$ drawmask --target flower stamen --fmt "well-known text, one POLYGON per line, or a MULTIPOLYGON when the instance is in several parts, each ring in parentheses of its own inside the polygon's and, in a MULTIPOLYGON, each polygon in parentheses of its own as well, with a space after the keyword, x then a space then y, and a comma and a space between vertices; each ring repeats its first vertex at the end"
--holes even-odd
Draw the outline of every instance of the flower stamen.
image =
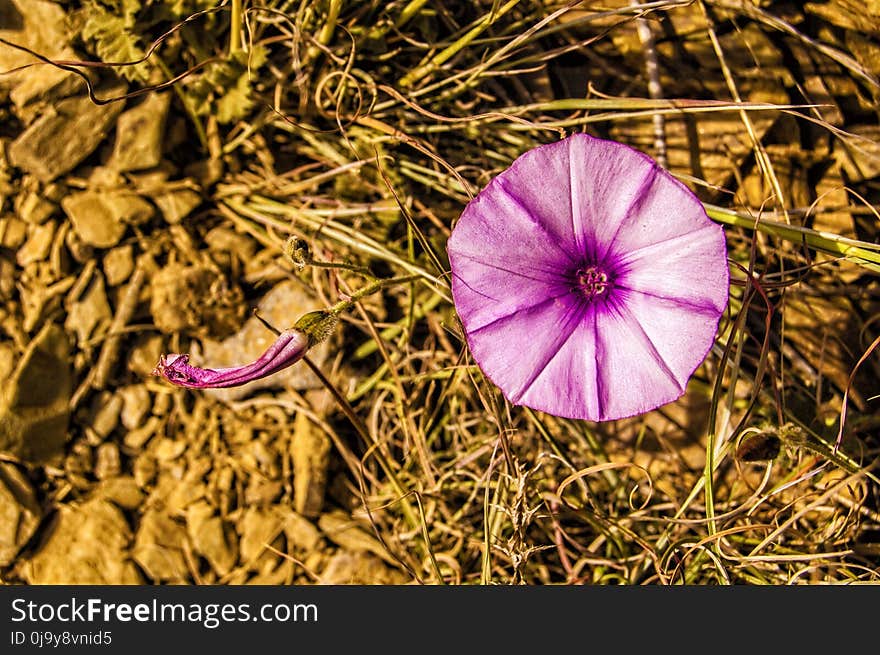
POLYGON ((609 286, 609 279, 607 273, 594 264, 577 270, 575 274, 577 284, 577 288, 589 301, 606 293, 609 286))

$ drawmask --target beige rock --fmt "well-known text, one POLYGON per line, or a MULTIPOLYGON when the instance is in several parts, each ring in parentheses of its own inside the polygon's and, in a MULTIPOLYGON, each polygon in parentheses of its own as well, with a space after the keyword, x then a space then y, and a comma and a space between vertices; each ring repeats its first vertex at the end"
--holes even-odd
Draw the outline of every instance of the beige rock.
MULTIPOLYGON (((11 297, 14 291, 17 278, 17 271, 14 263, 4 258, 0 258, 0 299, 7 299, 11 297)), ((5 316, 0 317, 0 325, 7 321, 14 320, 10 315, 6 314, 5 316)), ((7 334, 12 334, 14 330, 7 329, 7 334)), ((0 373, 0 380, 4 377, 0 373)))
POLYGON ((15 367, 16 359, 15 360, 16 350, 12 341, 2 341, 0 344, 0 381, 6 381, 12 374, 15 367))
POLYGON ((118 476, 121 471, 121 465, 119 449, 115 443, 111 442, 106 442, 99 445, 96 450, 95 477, 100 480, 104 480, 118 476))
POLYGON ((0 566, 6 566, 12 563, 21 548, 33 535, 37 528, 42 514, 31 484, 16 466, 7 462, 0 462, 0 566))
POLYGON ((105 288, 104 279, 99 271, 95 271, 91 278, 82 290, 75 286, 65 301, 67 315, 64 325, 66 331, 76 335, 77 344, 81 347, 103 329, 108 327, 112 319, 112 315, 105 288))
POLYGON ((321 542, 321 534, 317 527, 309 520, 294 512, 291 511, 284 514, 283 519, 283 527, 285 535, 287 539, 289 548, 300 553, 308 553, 315 550, 321 542))
POLYGON ((251 475, 245 490, 245 503, 248 505, 256 505, 265 506, 273 503, 280 497, 283 491, 283 483, 279 480, 275 480, 267 479, 260 475, 251 475))
POLYGON ((53 220, 46 223, 28 226, 28 236, 27 240, 18 250, 16 254, 16 261, 19 266, 23 268, 27 266, 31 263, 45 260, 49 254, 57 226, 53 220))
POLYGON ((13 216, 0 217, 0 246, 13 250, 17 249, 26 241, 28 234, 28 225, 25 221, 13 216))
POLYGON ((123 399, 120 394, 104 391, 95 396, 87 422, 94 431, 103 439, 110 435, 118 426, 123 405, 123 399))
POLYGON ((134 384, 123 387, 119 390, 119 394, 122 399, 123 403, 121 415, 121 422, 126 429, 131 430, 143 425, 145 419, 151 408, 152 400, 149 392, 144 384, 134 384))
POLYGON ((57 211, 58 207, 55 203, 45 198, 36 192, 32 191, 21 194, 17 197, 15 203, 15 210, 17 215, 26 222, 32 225, 39 225, 43 223, 57 211))
POLYGON ((138 486, 136 480, 130 476, 116 476, 102 481, 96 486, 93 493, 95 497, 103 498, 126 510, 134 510, 139 508, 143 504, 145 496, 138 486))
POLYGON ((205 234, 204 239, 210 250, 220 253, 226 252, 233 253, 239 257, 242 261, 246 261, 252 258, 256 252, 258 243, 248 235, 240 233, 226 227, 219 226, 212 229, 205 234))
POLYGON ((340 550, 331 557, 320 577, 319 584, 326 585, 385 585, 404 584, 409 581, 402 572, 389 567, 380 559, 369 553, 340 550))
POLYGON ((85 191, 71 194, 62 200, 62 207, 70 219, 75 233, 85 244, 101 248, 109 248, 116 245, 121 239, 129 224, 137 225, 150 219, 155 213, 153 206, 147 201, 133 193, 122 191, 85 191))
POLYGON ((154 443, 152 451, 154 457, 161 462, 169 462, 174 460, 181 456, 186 451, 187 445, 186 441, 163 438, 154 443))
POLYGON ((152 198, 160 210, 167 223, 173 225, 179 223, 201 204, 203 200, 201 195, 192 189, 178 189, 155 194, 152 198))
POLYGON ((123 442, 126 447, 133 450, 139 450, 143 448, 151 438, 160 433, 164 421, 160 417, 154 416, 150 416, 142 426, 131 429, 124 435, 123 442))
MULTIPOLYGON (((87 96, 77 96, 61 100, 45 109, 40 115, 9 147, 8 156, 11 164, 30 173, 43 182, 48 182, 71 170, 92 153, 104 139, 122 108, 122 103, 114 102, 103 105, 94 105, 87 96)), ((102 97, 116 96, 125 91, 123 87, 115 86, 102 89, 97 94, 102 97)))
POLYGON ((295 572, 296 566, 292 560, 288 559, 281 559, 280 563, 274 569, 269 569, 256 575, 249 579, 246 583, 252 585, 281 585, 290 584, 295 572))
POLYGON ((113 248, 106 252, 103 258, 102 268, 108 285, 113 286, 118 286, 127 281, 134 269, 134 265, 133 249, 130 243, 113 248))
MULTIPOLYGON (((188 467, 182 459, 171 462, 157 462, 163 472, 156 487, 151 495, 151 501, 164 498, 164 506, 171 515, 185 515, 193 505, 200 506, 208 502, 208 485, 205 480, 211 469, 213 463, 210 457, 199 457, 190 461, 188 467)), ((217 510, 216 502, 209 503, 213 510, 217 510)))
MULTIPOLYGON (((70 71, 43 64, 39 64, 17 72, 17 83, 8 96, 16 108, 16 114, 29 124, 39 113, 41 103, 52 102, 70 96, 81 91, 84 87, 84 82, 81 77, 70 71)), ((54 57, 58 59, 75 60, 82 59, 82 55, 70 47, 66 47, 54 57)), ((94 84, 96 76, 87 69, 79 69, 87 74, 94 84)))
POLYGON ((145 489, 154 482, 158 473, 158 464, 154 458, 147 456, 140 456, 135 459, 132 468, 133 476, 139 488, 145 489))
POLYGON ((282 521, 278 514, 272 510, 253 507, 248 507, 237 523, 237 528, 240 535, 240 556, 243 564, 254 565, 257 559, 266 552, 266 546, 271 544, 282 533, 282 521))
POLYGON ((159 510, 148 510, 140 520, 133 550, 134 559, 154 582, 168 582, 185 580, 189 573, 183 551, 186 538, 186 531, 184 527, 159 510))
MULTIPOLYGON (((0 3, 0 37, 25 46, 53 58, 62 53, 67 43, 66 13, 62 7, 51 0, 6 0, 0 3)), ((35 61, 32 56, 22 51, 3 46, 0 50, 0 70, 6 71, 35 61)), ((18 73, 7 76, 0 76, 0 88, 15 86, 23 77, 18 73)))
POLYGON ((122 172, 147 169, 159 165, 162 157, 163 136, 171 98, 171 93, 153 93, 148 95, 144 101, 134 107, 123 112, 118 118, 116 129, 116 138, 113 151, 107 166, 122 172))
POLYGON ((222 575, 228 574, 234 567, 238 558, 237 541, 231 526, 219 516, 215 515, 214 509, 205 502, 198 502, 189 506, 186 513, 187 533, 196 552, 205 558, 217 574, 222 575))
POLYGON ((52 526, 47 532, 42 544, 35 555, 22 566, 22 574, 29 584, 140 584, 142 579, 128 552, 132 537, 130 529, 121 511, 108 501, 101 499, 92 499, 80 505, 66 504, 61 506, 52 526))
POLYGON ((321 515, 318 521, 318 526, 330 541, 349 551, 371 553, 391 564, 397 564, 396 560, 388 552, 379 540, 368 531, 369 528, 341 511, 335 511, 321 515))
POLYGON ((299 412, 295 418, 291 450, 291 455, 294 471, 294 506, 297 512, 308 518, 318 517, 322 509, 327 482, 331 445, 329 437, 313 425, 305 413, 299 412))
POLYGON ((65 333, 56 325, 48 322, 30 344, 8 381, 3 384, 0 393, 0 451, 29 462, 42 463, 60 454, 67 439, 67 428, 69 417, 68 405, 72 389, 72 375, 69 357, 69 344, 65 333))
POLYGON ((142 378, 148 378, 155 367, 163 350, 163 341, 161 335, 153 334, 148 334, 138 338, 127 359, 128 369, 136 375, 142 378))
POLYGON ((201 335, 227 336, 240 327, 247 308, 242 290, 228 281, 220 272, 207 267, 170 264, 156 273, 151 282, 152 295, 150 309, 156 326, 164 332, 188 331, 201 335))

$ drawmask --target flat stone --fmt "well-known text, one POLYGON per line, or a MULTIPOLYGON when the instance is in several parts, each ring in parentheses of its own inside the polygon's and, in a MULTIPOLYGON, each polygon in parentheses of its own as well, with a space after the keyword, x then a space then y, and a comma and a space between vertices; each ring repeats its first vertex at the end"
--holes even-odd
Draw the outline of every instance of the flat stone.
MULTIPOLYGON (((59 4, 50 0, 1 0, 0 5, 0 37, 27 47, 50 57, 57 57, 67 46, 67 37, 66 12, 59 4)), ((6 71, 38 60, 24 51, 4 46, 0 48, 0 70, 6 71)), ((0 88, 13 87, 19 83, 23 77, 22 71, 6 76, 0 76, 0 88)), ((46 71, 49 66, 40 66, 33 69, 46 71)))
POLYGON ((134 265, 133 249, 130 244, 125 244, 111 249, 105 253, 102 264, 102 268, 108 285, 113 286, 118 286, 125 282, 131 275, 134 270, 134 265))
POLYGON ((90 281, 77 297, 73 297, 73 292, 66 298, 65 303, 67 314, 64 325, 68 333, 75 334, 77 339, 77 343, 81 346, 92 338, 103 326, 106 330, 112 319, 112 315, 105 288, 103 276, 96 270, 90 281))
POLYGON ((297 512, 306 517, 313 518, 319 515, 323 506, 325 490, 327 483, 331 446, 330 437, 313 425, 305 413, 299 412, 295 418, 291 449, 294 474, 294 506, 297 512))
POLYGON ((283 529, 288 542, 289 549, 303 554, 310 553, 316 549, 320 543, 322 538, 319 530, 313 523, 304 517, 291 511, 284 514, 283 529))
MULTIPOLYGON (((27 124, 39 115, 40 108, 43 103, 56 101, 82 91, 86 85, 81 77, 70 71, 43 64, 39 64, 17 72, 18 82, 8 95, 15 106, 17 115, 27 124)), ((83 55, 68 47, 54 55, 54 59, 81 60, 83 55)), ((96 76, 87 69, 83 70, 94 84, 96 76)))
POLYGON ((121 388, 118 392, 123 401, 121 416, 121 421, 126 430, 132 430, 143 425, 144 421, 152 406, 152 400, 149 392, 144 384, 133 384, 121 388))
POLYGON ((58 207, 55 203, 47 199, 35 191, 29 191, 17 196, 15 203, 15 210, 17 215, 27 223, 34 225, 42 224, 56 212, 58 207))
POLYGON ((117 122, 115 145, 107 166, 121 172, 142 170, 158 166, 162 158, 163 138, 171 97, 170 93, 153 93, 148 95, 144 101, 120 115, 117 122))
POLYGON ((219 516, 215 515, 215 510, 202 500, 189 506, 186 513, 187 521, 187 532, 195 550, 205 558, 218 575, 228 574, 236 564, 238 557, 238 545, 231 526, 219 516))
POLYGON ((185 528, 160 510, 148 510, 142 517, 137 531, 133 552, 134 559, 154 582, 170 582, 184 580, 190 576, 183 550, 187 538, 185 528))
POLYGON ((360 523, 341 511, 335 511, 321 515, 317 525, 329 540, 348 551, 371 553, 391 564, 396 564, 396 560, 390 555, 380 541, 360 523))
POLYGON ((173 225, 179 223, 201 204, 203 200, 201 195, 194 190, 183 188, 155 194, 151 197, 159 208, 166 222, 173 225))
POLYGON ((36 531, 42 514, 33 489, 28 480, 14 464, 0 461, 0 566, 7 566, 13 562, 21 548, 27 543, 36 531))
POLYGON ((3 384, 0 393, 0 451, 22 460, 34 463, 43 463, 61 454, 68 436, 69 404, 73 384, 68 340, 63 330, 54 324, 48 322, 29 345, 9 379, 3 384))
POLYGON ((95 477, 100 480, 105 480, 113 478, 119 475, 121 471, 120 453, 117 444, 112 442, 106 442, 99 445, 96 449, 96 458, 94 470, 95 477))
POLYGON ((156 416, 152 416, 146 419, 143 425, 129 430, 123 438, 123 442, 126 447, 133 450, 139 450, 145 446, 151 439, 162 431, 163 422, 161 418, 156 416))
POLYGON ((89 415, 85 419, 85 423, 103 439, 107 437, 115 430, 119 423, 120 415, 123 405, 123 397, 118 393, 114 393, 107 391, 103 391, 96 395, 91 407, 89 415))
POLYGON ((271 544, 282 532, 282 521, 278 514, 272 510, 253 507, 248 507, 237 523, 237 528, 240 535, 240 555, 243 564, 253 566, 260 557, 267 552, 266 546, 271 544))
MULTIPOLYGON (((122 108, 122 102, 113 102, 103 105, 95 105, 85 95, 63 99, 45 109, 41 114, 8 148, 9 163, 24 170, 43 182, 49 182, 59 176, 70 171, 92 153, 104 139, 122 108)), ((124 87, 116 86, 102 89, 96 94, 100 97, 117 96, 124 92, 124 87)))
POLYGON ((136 194, 123 191, 84 191, 71 194, 62 200, 62 208, 70 219, 74 231, 85 244, 101 248, 109 248, 115 246, 121 239, 130 223, 136 225, 148 221, 156 212, 151 204, 136 194))
POLYGON ((12 250, 16 250, 26 241, 28 234, 28 224, 24 221, 14 216, 7 216, 0 218, 0 246, 12 250))
POLYGON ((116 476, 101 481, 95 488, 93 495, 108 500, 123 509, 130 510, 136 510, 143 504, 145 496, 138 486, 134 478, 130 476, 116 476))
POLYGON ((386 565, 382 560, 375 556, 364 552, 352 552, 340 550, 331 557, 320 577, 319 584, 324 585, 395 585, 404 584, 409 580, 403 573, 386 565))
POLYGON ((128 552, 132 537, 131 531, 120 509, 104 499, 92 499, 80 505, 66 504, 60 507, 53 525, 48 531, 36 554, 22 566, 22 574, 28 583, 37 585, 56 584, 142 584, 142 579, 128 552))
POLYGON ((30 225, 28 228, 28 237, 26 242, 20 247, 16 253, 16 263, 23 268, 34 262, 39 262, 44 260, 48 257, 55 234, 57 225, 53 220, 39 225, 30 225))

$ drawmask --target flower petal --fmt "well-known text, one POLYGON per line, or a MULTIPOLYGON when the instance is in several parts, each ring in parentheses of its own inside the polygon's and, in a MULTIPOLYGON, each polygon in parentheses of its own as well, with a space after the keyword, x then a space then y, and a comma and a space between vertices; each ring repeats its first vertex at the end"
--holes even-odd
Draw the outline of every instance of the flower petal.
MULTIPOLYGON (((553 242, 573 259, 579 259, 583 253, 583 237, 573 224, 570 156, 568 139, 540 146, 527 152, 515 160, 508 169, 495 178, 487 188, 499 186, 534 218, 552 238, 553 242)), ((503 223, 507 220, 506 214, 499 214, 497 220, 503 223)))
MULTIPOLYGON (((698 198, 682 183, 667 172, 655 166, 655 174, 650 177, 650 183, 641 185, 626 212, 619 216, 619 225, 610 240, 606 239, 605 247, 616 253, 628 253, 653 244, 658 244, 711 227, 721 234, 721 228, 710 220, 698 198)), ((641 160, 648 157, 621 145, 641 160)))
POLYGON ((539 302, 570 294, 568 286, 560 282, 545 281, 525 276, 520 272, 495 266, 460 253, 450 256, 455 271, 452 282, 453 295, 459 316, 466 320, 470 331, 478 330, 490 323, 528 309, 539 302))
POLYGON ((597 313, 592 306, 584 310, 578 326, 562 344, 557 352, 535 379, 519 400, 520 404, 558 416, 578 419, 599 420, 601 415, 599 403, 599 385, 597 371, 595 325, 597 313))
POLYGON ((153 373, 178 386, 190 388, 223 388, 243 385, 250 381, 268 376, 300 360, 306 353, 310 344, 309 338, 302 330, 290 329, 282 332, 271 346, 253 363, 240 366, 215 369, 194 367, 188 364, 189 356, 185 354, 171 354, 162 356, 153 373))
POLYGON ((621 300, 620 304, 633 323, 639 325, 663 362, 664 367, 668 369, 682 388, 710 350, 714 341, 720 314, 711 306, 701 308, 630 290, 621 300))
POLYGON ((658 177, 666 174, 649 157, 621 143, 575 134, 568 139, 573 228, 579 243, 579 250, 586 253, 595 262, 603 261, 616 235, 633 208, 656 182, 658 177))
POLYGON ((558 353, 560 349, 582 322, 583 311, 574 298, 567 295, 561 298, 549 298, 532 307, 498 319, 477 329, 468 329, 467 334, 469 344, 474 356, 487 376, 503 391, 506 398, 517 404, 558 353))
POLYGON ((599 400, 599 420, 611 420, 629 417, 651 410, 678 398, 684 393, 684 387, 646 332, 621 303, 618 307, 608 307, 608 311, 599 313, 596 322, 596 352, 598 372, 599 400))
POLYGON ((479 196, 469 203, 456 225, 447 245, 452 272, 452 289, 457 310, 472 330, 529 307, 539 300, 556 297, 568 292, 570 284, 563 273, 574 265, 573 260, 568 267, 560 266, 560 262, 569 262, 569 255, 559 246, 557 237, 547 232, 544 226, 498 184, 496 179, 479 196))
POLYGON ((701 229, 634 250, 629 250, 618 258, 618 265, 622 271, 617 280, 618 286, 661 298, 669 299, 698 309, 711 307, 718 316, 727 304, 729 284, 729 270, 726 264, 726 249, 724 235, 721 227, 715 224, 708 224, 701 229))

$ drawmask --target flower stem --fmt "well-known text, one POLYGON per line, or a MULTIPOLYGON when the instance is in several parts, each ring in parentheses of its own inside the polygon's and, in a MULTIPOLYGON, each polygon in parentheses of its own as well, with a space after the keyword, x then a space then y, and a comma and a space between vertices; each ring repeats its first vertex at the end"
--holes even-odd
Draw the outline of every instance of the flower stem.
POLYGON ((380 278, 360 288, 345 299, 328 308, 327 312, 334 316, 337 316, 344 311, 350 308, 361 299, 378 291, 387 286, 419 280, 422 277, 418 275, 407 275, 389 278, 380 278))
POLYGON ((705 208, 710 217, 720 222, 748 229, 753 229, 797 243, 805 244, 809 247, 832 255, 841 256, 852 262, 876 272, 880 272, 880 252, 877 245, 829 233, 761 218, 741 214, 732 210, 708 204, 704 204, 705 208))
POLYGON ((241 50, 241 27, 243 16, 243 0, 231 0, 230 32, 229 43, 229 54, 232 55, 241 50))

